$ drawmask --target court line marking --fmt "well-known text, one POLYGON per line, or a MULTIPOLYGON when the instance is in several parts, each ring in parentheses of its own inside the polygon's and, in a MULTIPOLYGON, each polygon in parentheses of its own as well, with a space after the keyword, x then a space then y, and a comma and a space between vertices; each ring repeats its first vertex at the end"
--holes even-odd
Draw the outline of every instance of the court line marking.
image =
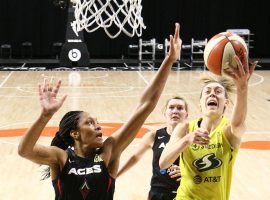
MULTIPOLYGON (((147 88, 147 86, 148 86, 150 82, 146 80, 146 79, 139 70, 138 72, 137 70, 137 73, 145 83, 147 88)), ((162 108, 160 107, 155 106, 157 107, 154 109, 156 109, 160 112, 162 113, 162 108)), ((160 97, 163 96, 171 96, 173 95, 169 95, 163 94, 161 93, 160 97)), ((158 73, 157 71, 156 73, 158 73)))
MULTIPOLYGON (((1 129, 12 126, 20 125, 27 124, 31 124, 35 122, 35 119, 34 121, 28 122, 18 122, 2 125, 0 126, 0 130, 1 129)), ((60 122, 60 119, 59 121, 57 120, 50 120, 48 124, 46 125, 49 125, 49 123, 54 122, 60 122)))
MULTIPOLYGON (((260 84, 265 81, 263 76, 256 73, 253 74, 258 77, 259 77, 259 81, 258 81, 254 83, 249 84, 249 86, 255 86, 260 84)), ((10 76, 11 76, 13 72, 14 71, 10 72, 3 82, 0 85, 1 88, 18 88, 16 87, 3 87, 3 86, 10 76)), ((138 71, 136 71, 142 79, 148 86, 149 82, 150 81, 147 81, 145 77, 138 71)), ((106 74, 104 76, 94 77, 88 78, 90 77, 86 78, 86 79, 97 78, 107 77, 110 75, 106 74)), ((80 86, 76 87, 71 87, 74 88, 90 88, 90 87, 80 86)), ((126 86, 111 86, 111 88, 116 87, 114 88, 120 87, 118 88, 124 87, 126 86)), ((70 86, 62 86, 62 88, 70 88, 70 86)), ((100 86, 106 88, 110 88, 110 86, 100 86)), ((34 86, 32 87, 28 86, 30 87, 22 87, 25 88, 35 88, 34 86)), ((43 77, 50 78, 51 78, 51 76, 45 76, 43 77)), ((62 80, 65 79, 69 79, 67 78, 63 78, 62 80)), ((92 87, 93 88, 99 88, 97 87, 92 87)), ((41 76, 43 75, 45 74, 41 74, 41 76)), ((137 87, 134 87, 134 88, 138 88, 137 87)), ((141 88, 142 87, 138 87, 139 88, 141 88)), ((56 78, 55 76, 54 78, 56 78)), ((85 80, 85 78, 83 79, 85 80)), ((29 86, 29 83, 28 84, 29 86)))
POLYGON ((140 73, 142 72, 136 71, 139 76, 140 78, 141 76, 141 79, 146 83, 144 84, 149 85, 150 82, 147 81, 145 77, 140 73))
MULTIPOLYGON (((18 146, 19 144, 19 140, 18 143, 13 142, 9 142, 4 140, 0 138, 0 143, 7 144, 15 146, 18 146)), ((136 147, 140 145, 140 141, 135 141, 135 139, 139 139, 139 140, 143 138, 136 138, 131 142, 135 142, 135 144, 132 144, 128 145, 127 149, 129 147, 136 147)), ((44 146, 44 143, 42 142, 37 142, 39 144, 43 144, 44 146)), ((246 142, 252 142, 250 141, 243 141, 243 143, 246 142)), ((104 137, 105 140, 107 137, 104 137)), ((257 150, 256 148, 255 150, 257 150)))
POLYGON ((2 139, 0 139, 0 143, 8 144, 18 146, 20 144, 17 143, 9 142, 2 139))
MULTIPOLYGON (((22 125, 27 124, 31 124, 35 122, 35 120, 33 121, 19 122, 3 124, 4 125, 0 125, 0 129, 2 129, 8 127, 22 125)), ((166 123, 164 122, 161 121, 157 122, 148 122, 143 124, 142 127, 149 129, 153 128, 154 129, 156 128, 157 124, 162 126, 166 123)), ((270 129, 269 131, 265 130, 261 131, 257 130, 258 131, 247 131, 243 134, 255 134, 253 135, 262 134, 270 134, 270 129)), ((102 119, 98 119, 99 122, 102 123, 121 123, 123 124, 127 122, 128 121, 115 121, 111 122, 111 120, 102 119)), ((47 126, 50 126, 50 124, 55 122, 59 123, 61 119, 57 119, 53 120, 50 120, 47 126)), ((55 126, 56 125, 51 125, 51 126, 55 126)), ((19 127, 17 128, 21 128, 23 127, 19 127)))
MULTIPOLYGON (((109 76, 108 72, 107 74, 101 76, 93 77, 87 77, 85 78, 83 77, 84 80, 97 79, 109 77, 109 76)), ((54 76, 53 77, 56 80, 61 79, 62 81, 65 80, 68 82, 68 78, 64 78, 62 77, 58 78, 54 76)), ((40 76, 43 78, 46 78, 51 79, 52 77, 52 76, 48 76, 48 75, 41 74, 40 76)), ((2 87, 3 85, 6 81, 5 79, 0 85, 0 88, 17 88, 15 87, 2 87)), ((5 78, 8 79, 14 71, 11 71, 7 77, 5 78)), ((31 84, 37 85, 37 83, 35 80, 34 83, 29 83, 29 82, 27 83, 28 85, 31 84)))
MULTIPOLYGON (((31 124, 35 122, 35 119, 34 121, 22 122, 18 122, 6 124, 0 125, 0 129, 6 128, 7 127, 19 125, 26 124, 31 124)), ((123 124, 127 122, 128 121, 117 121, 111 122, 111 120, 102 120, 98 119, 98 122, 101 123, 123 123, 123 124)), ((154 123, 148 122, 142 125, 147 128, 151 127, 150 128, 154 125, 150 125, 153 124, 162 124, 162 125, 166 123, 164 122, 156 122, 154 123)), ((57 119, 55 120, 50 120, 48 124, 47 125, 49 126, 51 122, 55 122, 59 123, 61 119, 57 119)))
MULTIPOLYGON (((15 125, 30 124, 34 122, 34 121, 30 122, 19 122, 8 124, 7 124, 0 126, 0 129, 2 129, 6 127, 14 126, 15 125)), ((249 134, 254 135, 263 134, 267 135, 270 134, 270 131, 248 131, 244 134, 249 134)), ((150 130, 148 131, 154 130, 158 127, 154 125, 149 125, 152 123, 147 123, 143 125, 142 128, 146 128, 150 130)), ((1 138, 0 139, 0 143, 8 144, 11 145, 18 146, 18 141, 17 143, 13 142, 10 142, 5 140, 1 138)), ((100 123, 101 122, 107 123, 105 122, 112 123, 109 120, 99 120, 100 123)), ((50 123, 53 122, 59 122, 59 120, 50 120, 50 123)), ((130 147, 135 147, 139 144, 131 144, 130 147)), ((126 123, 122 121, 118 122, 112 122, 115 123, 126 123)), ((157 122, 162 125, 160 125, 161 127, 163 124, 162 122, 157 122)), ((49 124, 48 124, 49 127, 51 125, 49 124)), ((135 138, 138 139, 142 139, 140 138, 135 138)), ((104 135, 104 139, 106 138, 104 135)), ((17 136, 20 137, 22 136, 17 136)), ((9 137, 4 137, 7 138, 9 137)))
MULTIPOLYGON (((264 83, 264 77, 258 74, 254 73, 254 75, 255 75, 261 79, 257 82, 251 84, 248 86, 255 86, 261 84, 263 81, 264 83)), ((260 134, 269 134, 270 132, 270 131, 248 131, 244 134, 255 134, 253 135, 260 134)), ((0 85, 0 88, 4 88, 1 86, 3 86, 13 73, 13 71, 8 74, 8 75, 0 85)), ((0 127, 1 128, 8 127, 8 126, 21 124, 34 123, 32 122, 20 122, 16 123, 3 126, 0 127)), ((142 74, 138 71, 137 72, 138 74, 146 84, 147 86, 149 83, 142 74)), ((10 142, 0 139, 0 142, 12 145, 19 146, 17 145, 19 144, 10 142)), ((179 93, 182 94, 196 94, 200 92, 182 92, 184 93, 179 93)), ((133 146, 132 144, 128 146, 132 147, 136 146, 139 144, 134 144, 133 146)), ((11 97, 26 97, 26 96, 8 96, 11 97)), ((17 87, 4 87, 7 88, 19 88, 17 87)), ((124 97, 122 96, 113 96, 116 97, 124 97)), ((163 94, 163 96, 166 95, 170 95, 168 94, 163 94)), ((50 122, 56 121, 58 120, 53 120, 50 122)), ((135 97, 139 95, 137 95, 132 96, 135 97)), ((37 96, 29 96, 31 97, 35 97, 37 96)), ((110 87, 113 88, 117 88, 115 87, 110 87)), ((0 95, 1 96, 6 96, 4 95, 0 95)), ((75 88, 79 88, 81 87, 77 87, 75 88)), ((82 97, 77 97, 80 98, 82 97)), ((74 96, 73 98, 75 98, 74 96)), ((87 96, 86 98, 88 98, 87 96)))
MULTIPOLYGON (((76 89, 80 88, 81 89, 98 88, 131 88, 129 87, 136 88, 145 88, 143 87, 135 86, 131 86, 125 85, 127 86, 61 86, 61 88, 65 88, 72 89, 76 88, 76 89)), ((33 86, 28 86, 22 87, 24 86, 20 87, 22 86, 18 86, 14 87, 2 87, 5 88, 17 88, 15 89, 20 88, 38 88, 33 86)))
MULTIPOLYGON (((132 91, 134 90, 134 87, 132 86, 127 86, 125 87, 82 87, 83 89, 87 88, 85 89, 102 88, 124 88, 121 90, 114 91, 98 92, 89 92, 85 93, 85 91, 83 94, 81 93, 77 93, 80 94, 84 96, 88 94, 90 95, 107 94, 122 93, 132 91)), ((26 90, 22 88, 19 86, 17 87, 16 88, 16 89, 22 92, 28 93, 37 94, 38 92, 26 90)), ((77 87, 67 87, 73 89, 79 88, 77 87)), ((76 95, 76 93, 72 93, 72 95, 76 95)))
MULTIPOLYGON (((249 84, 249 86, 252 86, 250 87, 255 86, 261 84, 263 81, 264 83, 264 78, 263 76, 256 73, 253 74, 258 77, 259 77, 259 81, 254 83, 249 84)), ((147 81, 145 77, 139 72, 141 71, 136 71, 142 79, 148 86, 149 82, 150 81, 147 81)), ((109 75, 110 74, 106 74, 103 76, 93 77, 89 77, 85 79, 84 77, 84 80, 91 79, 99 78, 108 77, 109 75)), ((44 77, 51 78, 48 76, 46 76, 43 74, 40 76, 44 75, 44 77)), ((68 78, 64 78, 61 80, 63 80, 67 79, 68 81, 68 78)), ((80 88, 79 86, 78 88, 80 88)))
MULTIPOLYGON (((110 98, 131 98, 141 96, 141 94, 121 95, 123 96, 117 95, 109 95, 103 96, 105 95, 97 96, 86 96, 83 94, 82 94, 83 96, 70 96, 73 94, 71 94, 67 97, 70 98, 79 98, 84 99, 89 98, 93 99, 94 98, 105 98, 103 97, 110 98)), ((184 95, 197 95, 201 93, 199 91, 189 92, 177 92, 177 91, 173 93, 162 93, 161 96, 174 96, 175 94, 184 95)), ((0 95, 0 97, 18 98, 37 98, 37 96, 33 96, 13 95, 7 96, 9 95, 0 95)), ((33 91, 32 93, 34 93, 33 91)), ((92 92, 91 94, 93 94, 92 92)))
MULTIPOLYGON (((140 96, 140 94, 136 94, 138 95, 122 95, 124 96, 117 95, 105 96, 106 97, 109 98, 120 98, 127 97, 131 98, 140 96)), ((4 95, 0 95, 0 97, 19 98, 35 98, 38 96, 25 96, 19 95, 21 96, 16 95, 10 96, 4 95)), ((264 77, 258 74, 254 73, 256 76, 260 78, 260 80, 256 82, 249 85, 250 86, 255 86, 261 84, 263 81, 264 83, 264 77)), ((197 91, 199 92, 193 91, 195 92, 177 92, 178 94, 185 95, 185 94, 192 95, 198 94, 201 92, 197 91)), ((84 95, 85 96, 69 96, 69 98, 74 99, 83 99, 90 98, 88 97, 84 95)), ((138 71, 137 72, 144 82, 147 84, 149 83, 142 74, 138 71)), ((162 96, 171 96, 175 94, 176 93, 163 93, 162 96)), ((11 72, 1 84, 1 86, 3 85, 4 81, 8 81, 7 80, 11 75, 14 72, 11 72)), ((104 88, 115 88, 119 87, 120 88, 125 86, 118 86, 108 87, 104 86, 104 88)), ((91 98, 104 98, 104 97, 104 96, 91 96, 91 98)), ((19 87, 0 87, 1 88, 15 88, 17 89, 19 87)), ((134 88, 129 90, 133 90, 135 88, 143 88, 141 87, 132 87, 134 88)), ((67 86, 62 88, 71 88, 73 87, 67 86)), ((78 88, 88 88, 83 86, 81 87, 75 87, 78 88)), ((28 87, 26 88, 30 88, 32 87, 28 87)), ((99 88, 101 87, 97 87, 95 88, 99 88)), ((118 92, 114 92, 112 93, 116 93, 118 92)), ((88 94, 92 94, 94 93, 90 93, 88 94)), ((95 93, 93 94, 97 94, 99 93, 95 93)), ((32 88, 34 88, 33 86, 32 88)), ((33 91, 32 93, 34 93, 33 91)), ((103 92, 102 94, 104 94, 103 92)))
MULTIPOLYGON (((93 77, 90 76, 90 74, 89 72, 89 76, 85 77, 82 77, 84 80, 97 79, 108 77, 109 77, 109 74, 107 73, 104 75, 93 77)), ((56 80, 61 79, 63 82, 63 80, 67 80, 68 82, 68 78, 64 78, 62 77, 58 78, 57 76, 54 76, 55 81, 56 80)), ((50 80, 51 76, 43 74, 41 74, 41 77, 44 78, 49 78, 50 80)), ((80 77, 82 73, 77 72, 80 74, 80 77)), ((72 73, 70 72, 66 74, 69 75, 69 73, 72 73)), ((73 71, 71 72, 75 72, 77 71, 73 71)))
MULTIPOLYGON (((15 146, 18 146, 20 144, 16 143, 10 142, 0 139, 0 143, 7 144, 15 146)), ((140 145, 140 141, 133 141, 135 140, 131 141, 136 143, 135 144, 131 144, 126 148, 130 148, 131 146, 131 148, 138 147, 140 145)), ((39 144, 43 144, 44 146, 44 143, 40 142, 37 143, 39 144)), ((255 150, 260 150, 258 149, 252 149, 255 150)), ((140 138, 135 138, 138 139, 142 139, 140 138)), ((242 148, 240 149, 244 149, 246 148, 242 148)), ((247 140, 246 142, 248 142, 247 140)))
MULTIPOLYGON (((9 124, 7 124, 0 126, 0 129, 16 125, 29 124, 31 124, 35 122, 33 121, 29 122, 17 122, 9 124)), ((3 140, 0 136, 0 143, 2 143, 18 146, 19 142, 20 141, 12 142, 6 141, 4 138, 3 140)), ((114 127, 109 125, 103 124, 105 125, 101 125, 103 129, 110 128, 116 128, 114 127)), ((146 124, 141 127, 141 128, 148 129, 150 129, 146 131, 149 132, 147 131, 152 130, 148 127, 152 127, 148 124, 146 124)), ((109 120, 99 120, 100 123, 106 123, 105 121, 107 121, 107 123, 110 123, 109 120)), ((59 122, 59 120, 52 120, 49 122, 59 122)), ((105 139, 109 136, 105 136, 104 134, 103 138, 105 139)), ((38 142, 39 144, 43 144, 43 142, 38 142)), ((22 135, 18 136, 15 137, 19 138, 17 137, 22 137, 22 135)), ((123 124, 126 122, 121 122, 119 123, 123 124)), ((5 138, 11 138, 9 137, 2 137, 5 138)), ((55 125, 52 127, 56 127, 55 125)), ((5 130, 9 130, 11 129, 7 129, 5 130)), ((50 124, 47 125, 50 126, 50 124)), ((117 122, 112 122, 115 123, 117 122)), ((16 129, 18 129, 17 127, 16 129)))
MULTIPOLYGON (((78 86, 74 87, 70 86, 64 86, 61 88, 76 88, 78 89, 83 88, 81 89, 88 88, 124 88, 128 86, 96 86, 92 87, 86 86, 78 86)), ((21 91, 29 92, 30 93, 35 93, 33 92, 24 90, 21 88, 37 88, 33 86, 32 87, 30 86, 20 87, 22 86, 12 87, 2 87, 3 85, 7 80, 13 72, 11 72, 1 84, 0 86, 1 88, 10 89, 15 88, 21 91)), ((256 73, 253 74, 260 78, 260 80, 256 82, 249 85, 250 86, 255 86, 261 84, 263 81, 264 83, 264 77, 256 73)), ((149 84, 149 80, 148 82, 145 77, 138 71, 136 71, 138 74, 147 85, 149 84)), ((197 92, 179 92, 177 93, 184 94, 195 94, 200 93, 199 91, 197 92)), ((142 87, 137 87, 133 86, 133 88, 144 88, 142 87)), ((17 96, 20 97, 26 97, 24 96, 17 96)), ((9 96, 12 97, 17 97, 15 96, 9 96)), ((118 92, 114 92, 112 93, 116 93, 118 92)), ((29 84, 30 83, 26 84, 29 85, 29 84)), ((94 93, 97 94, 99 93, 94 93)), ((169 94, 164 94, 167 95, 169 94)), ((139 95, 134 95, 137 96, 139 95)), ((118 96, 113 96, 116 97, 118 96)))
POLYGON ((0 85, 0 88, 2 88, 2 87, 7 81, 13 73, 13 72, 14 71, 10 72, 7 76, 2 82, 0 85))
POLYGON ((259 81, 254 83, 248 85, 251 87, 258 85, 264 82, 264 77, 256 73, 253 74, 256 75, 258 78, 259 76, 259 81))

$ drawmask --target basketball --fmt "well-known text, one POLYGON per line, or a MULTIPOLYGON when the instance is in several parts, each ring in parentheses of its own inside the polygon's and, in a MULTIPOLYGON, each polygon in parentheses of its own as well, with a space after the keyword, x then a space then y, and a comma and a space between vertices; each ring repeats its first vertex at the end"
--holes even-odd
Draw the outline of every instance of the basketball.
POLYGON ((248 51, 247 46, 244 40, 239 36, 230 32, 222 32, 212 37, 209 41, 205 47, 204 54, 204 61, 207 68, 213 73, 217 75, 222 75, 224 69, 229 68, 226 64, 228 61, 232 67, 237 68, 237 64, 234 58, 234 55, 236 55, 240 58, 241 62, 243 62, 245 58, 245 53, 244 55, 245 51, 247 57, 248 51))

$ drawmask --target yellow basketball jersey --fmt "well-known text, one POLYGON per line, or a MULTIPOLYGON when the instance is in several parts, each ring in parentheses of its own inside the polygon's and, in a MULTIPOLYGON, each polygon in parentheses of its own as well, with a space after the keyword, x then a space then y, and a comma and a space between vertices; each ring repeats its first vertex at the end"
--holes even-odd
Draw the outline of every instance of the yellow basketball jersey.
MULTIPOLYGON (((177 191, 177 200, 225 200, 229 199, 230 187, 231 186, 232 172, 233 167, 238 149, 232 147, 226 137, 224 133, 224 126, 228 124, 228 118, 223 117, 220 123, 215 130, 210 133, 210 141, 208 145, 201 145, 193 144, 188 146, 181 155, 180 162, 180 166, 182 177, 181 184, 177 191)), ((189 123, 189 133, 199 128, 198 124, 201 120, 200 118, 189 123)))

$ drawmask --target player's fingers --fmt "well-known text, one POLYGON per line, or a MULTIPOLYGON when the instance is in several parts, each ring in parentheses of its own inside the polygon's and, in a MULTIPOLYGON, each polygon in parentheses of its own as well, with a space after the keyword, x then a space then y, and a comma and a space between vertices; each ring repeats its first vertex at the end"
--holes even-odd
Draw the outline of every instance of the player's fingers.
POLYGON ((58 80, 57 84, 53 91, 56 95, 57 95, 62 83, 62 81, 60 80, 58 80))
MULTIPOLYGON (((241 62, 240 58, 236 55, 235 54, 234 58, 237 63, 238 68, 236 69, 238 69, 238 73, 240 76, 244 76, 248 71, 245 72, 246 69, 244 69, 245 67, 244 63, 241 62)), ((232 70, 234 70, 233 68, 232 70)))
POLYGON ((177 42, 177 39, 179 39, 180 25, 179 23, 175 23, 175 29, 174 38, 177 42))
POLYGON ((258 61, 254 61, 256 62, 252 62, 251 65, 250 69, 249 70, 250 75, 253 73, 257 65, 258 61))

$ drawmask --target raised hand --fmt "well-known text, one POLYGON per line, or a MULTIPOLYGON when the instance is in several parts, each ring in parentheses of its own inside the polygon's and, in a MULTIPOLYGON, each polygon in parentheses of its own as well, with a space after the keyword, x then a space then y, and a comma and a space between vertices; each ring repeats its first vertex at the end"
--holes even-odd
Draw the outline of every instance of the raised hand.
POLYGON ((170 48, 168 54, 169 58, 174 61, 177 61, 175 60, 180 59, 180 54, 181 50, 182 42, 181 38, 179 37, 180 27, 179 23, 175 23, 175 31, 174 36, 170 35, 170 48))
POLYGON ((229 66, 228 67, 224 72, 234 80, 235 84, 238 89, 246 89, 250 78, 253 73, 256 66, 258 62, 256 61, 250 64, 252 65, 250 66, 249 67, 248 60, 246 53, 245 54, 244 59, 242 63, 237 55, 234 56, 234 58, 237 63, 238 67, 236 68, 232 67, 229 63, 225 63, 229 66))
POLYGON ((40 102, 42 109, 42 114, 45 116, 52 116, 55 112, 59 111, 58 110, 63 104, 67 96, 68 95, 65 95, 59 99, 57 99, 57 95, 61 85, 61 80, 59 80, 55 87, 54 87, 51 82, 50 84, 46 78, 45 81, 43 85, 39 85, 39 96, 40 102))

